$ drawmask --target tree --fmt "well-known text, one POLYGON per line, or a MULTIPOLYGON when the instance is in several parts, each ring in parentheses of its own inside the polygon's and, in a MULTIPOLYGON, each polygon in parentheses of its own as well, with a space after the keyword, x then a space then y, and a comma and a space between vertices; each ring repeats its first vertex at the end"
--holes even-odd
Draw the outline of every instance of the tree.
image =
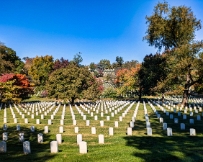
POLYGON ((43 90, 47 80, 48 80, 48 78, 50 74, 53 70, 53 57, 48 55, 44 56, 38 57, 33 58, 32 64, 28 72, 28 73, 31 77, 33 82, 34 82, 37 89, 38 90, 43 90))
POLYGON ((138 91, 139 89, 139 82, 138 73, 140 69, 141 65, 142 64, 137 64, 136 67, 132 67, 131 69, 121 69, 117 71, 116 76, 115 84, 117 85, 117 90, 119 95, 124 94, 128 94, 126 93, 131 92, 138 91))
POLYGON ((77 53, 75 56, 74 54, 73 62, 75 65, 80 66, 80 64, 83 60, 82 55, 81 57, 81 52, 77 53))
POLYGON ((94 72, 96 68, 96 64, 93 62, 91 62, 89 66, 91 72, 94 72))
POLYGON ((123 58, 119 56, 117 56, 116 59, 117 66, 121 68, 124 62, 123 58))
POLYGON ((16 54, 16 52, 12 49, 2 44, 0 44, 0 74, 12 72, 16 72, 20 73, 22 71, 24 64, 21 60, 16 54))
POLYGON ((53 66, 53 70, 58 70, 56 69, 64 68, 68 66, 69 62, 70 61, 66 60, 62 57, 59 61, 58 59, 56 60, 55 61, 53 66))
POLYGON ((157 87, 159 82, 164 81, 167 75, 166 59, 164 55, 157 54, 153 55, 151 54, 145 56, 140 70, 138 74, 139 74, 140 85, 142 88, 142 93, 146 95, 154 95, 155 93, 155 92, 159 91, 163 94, 164 90, 160 88, 159 90, 157 87))
POLYGON ((0 77, 0 97, 3 102, 19 102, 23 99, 27 97, 28 97, 29 94, 32 94, 32 90, 33 90, 26 76, 22 74, 21 74, 7 73, 9 74, 5 74, 0 77))
POLYGON ((110 69, 111 68, 111 64, 109 60, 105 59, 104 59, 100 60, 100 62, 98 63, 99 69, 101 67, 103 69, 110 69))
MULTIPOLYGON (((152 16, 146 16, 148 27, 144 39, 148 42, 150 46, 154 46, 159 49, 159 51, 163 50, 163 53, 166 55, 168 68, 168 74, 166 78, 162 83, 167 86, 170 87, 169 90, 173 90, 174 84, 178 84, 184 88, 182 104, 187 106, 188 100, 189 92, 192 86, 197 83, 201 83, 203 79, 203 69, 202 71, 203 60, 200 55, 203 47, 203 41, 194 41, 195 35, 195 31, 201 29, 201 24, 200 20, 197 20, 193 13, 191 9, 185 6, 169 7, 168 2, 158 3, 155 7, 152 16)), ((174 87, 177 88, 177 86, 174 87)))
POLYGON ((59 99, 69 100, 71 104, 74 104, 75 99, 79 98, 79 99, 84 97, 87 90, 88 91, 90 96, 90 87, 95 84, 95 80, 87 68, 83 67, 79 67, 73 64, 71 64, 65 68, 62 68, 54 71, 49 77, 48 81, 46 85, 46 88, 48 91, 49 96, 52 97, 59 99))

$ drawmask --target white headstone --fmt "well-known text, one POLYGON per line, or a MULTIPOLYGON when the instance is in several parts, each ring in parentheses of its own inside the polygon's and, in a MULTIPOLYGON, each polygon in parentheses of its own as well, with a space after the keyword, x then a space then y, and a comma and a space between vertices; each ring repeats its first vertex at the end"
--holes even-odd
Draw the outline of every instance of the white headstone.
POLYGON ((27 125, 28 122, 28 118, 25 118, 24 121, 27 125))
POLYGON ((130 135, 131 137, 132 133, 132 129, 133 128, 129 127, 127 129, 127 135, 130 135))
POLYGON ((8 133, 7 132, 3 132, 2 137, 3 139, 1 140, 6 141, 8 140, 8 133))
POLYGON ((17 125, 16 128, 17 131, 20 131, 20 125, 17 125))
POLYGON ((19 141, 22 142, 24 141, 24 133, 19 133, 19 141))
POLYGON ((170 119, 173 119, 173 114, 170 114, 170 119))
POLYGON ((33 126, 30 127, 31 132, 35 132, 35 127, 33 126))
POLYGON ((40 124, 40 119, 36 119, 36 124, 40 124))
POLYGON ((58 142, 57 141, 54 141, 50 142, 50 147, 51 153, 57 153, 58 151, 58 142))
POLYGON ((74 127, 75 134, 76 133, 80 132, 79 131, 79 127, 74 127))
POLYGON ((178 118, 174 118, 174 123, 178 123, 178 118))
POLYGON ((116 126, 114 127, 118 127, 118 121, 115 121, 114 125, 116 126))
POLYGON ((196 130, 194 128, 190 128, 190 136, 196 136, 196 130))
POLYGON ((104 135, 103 134, 99 134, 98 137, 99 144, 104 144, 104 135))
POLYGON ((62 135, 60 134, 56 134, 56 140, 58 143, 59 144, 63 143, 62 142, 62 135))
POLYGON ((48 126, 44 126, 44 133, 48 133, 49 131, 48 130, 48 126))
POLYGON ((183 114, 183 119, 187 119, 187 115, 185 114, 183 114))
POLYGON ((160 123, 163 123, 163 118, 161 116, 159 119, 160 123))
POLYGON ((43 135, 44 134, 40 133, 38 135, 38 143, 43 143, 43 135))
POLYGON ((79 144, 82 140, 82 134, 77 134, 77 144, 79 144))
POLYGON ((113 127, 109 127, 109 135, 112 136, 114 135, 113 127))
POLYGON ((194 124, 194 119, 190 119, 189 122, 190 120, 190 124, 194 124))
POLYGON ((96 127, 91 127, 91 134, 96 134, 96 127))
POLYGON ((90 124, 90 120, 86 120, 86 126, 89 126, 90 124))
POLYGON ((197 115, 197 120, 201 121, 199 120, 201 120, 201 116, 199 115, 197 115))
POLYGON ((48 119, 48 125, 52 125, 52 120, 50 119, 48 119))
POLYGON ((82 155, 83 154, 87 153, 87 142, 83 141, 79 143, 79 151, 82 155))
POLYGON ((172 136, 172 128, 167 128, 167 136, 172 136))
POLYGON ((152 136, 152 128, 149 128, 148 126, 147 131, 147 135, 152 136))
POLYGON ((64 126, 60 126, 59 129, 59 133, 63 133, 64 132, 63 127, 64 126))
POLYGON ((104 125, 104 121, 102 121, 104 120, 100 121, 100 126, 103 127, 104 125))
POLYGON ((77 124, 76 120, 73 120, 73 125, 77 125, 77 124))

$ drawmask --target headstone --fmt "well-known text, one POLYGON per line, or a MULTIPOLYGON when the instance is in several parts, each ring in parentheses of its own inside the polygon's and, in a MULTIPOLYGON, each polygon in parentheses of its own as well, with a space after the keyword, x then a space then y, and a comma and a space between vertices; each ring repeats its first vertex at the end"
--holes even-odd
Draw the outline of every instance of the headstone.
POLYGON ((185 130, 185 124, 184 123, 180 123, 180 128, 181 130, 185 130))
POLYGON ((40 124, 40 119, 36 119, 36 124, 40 124))
POLYGON ((17 125, 16 128, 17 131, 20 131, 20 125, 17 125))
POLYGON ((98 137, 99 144, 104 144, 104 135, 103 134, 99 134, 98 137))
POLYGON ((62 135, 60 134, 56 134, 56 140, 58 143, 59 144, 63 143, 62 142, 62 135))
POLYGON ((24 121, 27 125, 28 122, 28 118, 25 118, 24 121))
POLYGON ((80 132, 79 131, 79 127, 74 127, 75 134, 76 133, 80 132))
POLYGON ((59 133, 63 133, 64 132, 63 127, 64 126, 60 126, 59 129, 59 133))
POLYGON ((115 121, 114 125, 116 126, 114 127, 118 127, 118 121, 115 121))
POLYGON ((77 142, 78 146, 79 144, 82 140, 82 134, 77 134, 77 142))
POLYGON ((150 122, 146 122, 146 128, 149 128, 150 126, 150 122))
POLYGON ((7 124, 3 124, 3 130, 6 131, 8 127, 7 128, 7 124))
POLYGON ((109 135, 112 136, 114 135, 113 127, 109 127, 109 135))
POLYGON ((48 119, 48 125, 52 125, 52 120, 50 119, 48 119))
POLYGON ((173 119, 173 114, 170 114, 170 119, 173 119))
POLYGON ((181 112, 178 112, 178 116, 181 116, 181 112))
POLYGON ((201 116, 199 115, 197 115, 197 120, 200 121, 201 120, 201 116))
POLYGON ((122 121, 122 116, 119 116, 119 121, 122 121))
POLYGON ((190 124, 194 124, 194 119, 190 119, 189 122, 190 120, 190 124))
POLYGON ((178 118, 174 118, 174 123, 178 123, 178 118))
POLYGON ((190 136, 196 136, 196 130, 194 128, 190 128, 190 136))
POLYGON ((187 115, 185 114, 183 114, 183 119, 187 119, 187 115))
POLYGON ((7 118, 4 118, 4 123, 7 123, 7 118))
POLYGON ((76 120, 73 120, 73 125, 77 125, 77 124, 76 120))
POLYGON ((3 141, 7 141, 8 139, 8 133, 7 132, 3 132, 2 136, 3 140, 3 141))
POLYGON ((48 130, 48 126, 44 126, 44 132, 45 134, 49 132, 48 130))
POLYGON ((6 153, 7 151, 7 143, 5 141, 1 141, 0 144, 0 153, 6 153))
POLYGON ((19 133, 19 140, 20 142, 24 142, 24 133, 19 133))
POLYGON ((86 120, 86 126, 89 126, 90 124, 90 120, 86 120))
POLYGON ((82 155, 83 154, 87 153, 87 142, 83 141, 79 143, 79 151, 82 155))
POLYGON ((30 127, 31 132, 35 132, 35 127, 33 126, 30 127))
POLYGON ((43 135, 44 134, 40 133, 38 135, 38 143, 43 143, 43 135))
POLYGON ((163 118, 161 116, 159 119, 160 123, 163 123, 163 118))
POLYGON ((134 122, 132 121, 130 121, 130 127, 134 128, 132 127, 134 127, 134 122))
POLYGON ((193 112, 190 112, 190 116, 193 116, 193 112))
POLYGON ((17 123, 17 118, 14 118, 14 123, 17 123))
POLYGON ((98 115, 94 116, 94 120, 98 120, 98 116, 96 116, 98 115))
POLYGON ((132 134, 132 129, 133 128, 129 127, 127 129, 127 135, 131 136, 132 134))
POLYGON ((61 119, 60 121, 60 125, 64 125, 64 120, 61 119))
POLYGON ((163 130, 166 130, 167 128, 167 123, 163 123, 163 130))
POLYGON ((58 151, 58 142, 57 141, 54 141, 50 142, 50 147, 51 153, 57 153, 58 151))
POLYGON ((104 121, 102 121, 104 120, 100 121, 100 126, 103 127, 104 125, 104 121))
POLYGON ((167 136, 172 136, 172 128, 167 128, 167 136))
POLYGON ((107 116, 106 119, 108 122, 110 120, 110 116, 107 116))
POLYGON ((41 119, 44 119, 44 115, 42 113, 41 115, 41 119))
POLYGON ((91 127, 91 134, 96 134, 96 128, 95 127, 91 127))
POLYGON ((147 131, 147 135, 152 136, 152 128, 149 128, 148 126, 147 131))

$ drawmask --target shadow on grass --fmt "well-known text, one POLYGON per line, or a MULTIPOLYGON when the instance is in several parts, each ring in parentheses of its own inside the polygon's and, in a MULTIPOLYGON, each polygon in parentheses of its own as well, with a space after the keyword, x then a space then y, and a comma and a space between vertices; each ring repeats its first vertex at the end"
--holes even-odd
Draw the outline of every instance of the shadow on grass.
POLYGON ((142 159, 147 162, 151 161, 156 162, 158 161, 163 162, 161 161, 173 162, 190 161, 199 162, 203 160, 203 137, 174 137, 176 136, 170 137, 142 137, 132 136, 128 136, 123 138, 127 141, 126 144, 128 146, 134 147, 136 151, 135 151, 133 155, 142 159))
POLYGON ((12 162, 16 161, 25 162, 34 162, 32 161, 39 162, 43 162, 48 161, 56 156, 54 155, 56 154, 51 154, 50 151, 50 144, 51 140, 49 135, 47 134, 43 134, 43 143, 38 143, 38 134, 43 132, 44 131, 36 128, 34 132, 31 132, 29 128, 25 127, 21 127, 20 131, 18 131, 16 130, 16 126, 8 126, 8 129, 5 131, 1 129, 0 132, 1 135, 3 132, 7 132, 8 134, 8 140, 6 141, 7 145, 7 152, 5 153, 1 153, 0 156, 0 161, 3 162, 12 162), (24 154, 23 149, 23 143, 19 141, 19 133, 24 133, 24 141, 29 141, 30 143, 31 153, 26 155, 24 154))

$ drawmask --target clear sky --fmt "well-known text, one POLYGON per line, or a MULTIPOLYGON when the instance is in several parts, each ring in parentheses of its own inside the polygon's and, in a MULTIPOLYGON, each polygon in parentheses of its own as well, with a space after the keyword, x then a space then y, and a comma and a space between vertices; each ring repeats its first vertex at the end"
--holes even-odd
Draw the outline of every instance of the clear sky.
MULTIPOLYGON (((82 64, 87 65, 92 62, 97 63, 102 59, 107 59, 111 61, 111 63, 115 62, 116 55, 123 57, 124 61, 136 60, 142 62, 145 55, 157 52, 153 47, 149 47, 146 41, 142 41, 147 28, 145 16, 150 16, 152 14, 154 6, 158 3, 158 0, 0 0, 0 42, 3 42, 7 46, 15 50, 20 59, 27 56, 31 57, 51 55, 56 59, 60 59, 62 57, 65 59, 72 60, 75 54, 81 52, 83 60, 82 64)), ((169 6, 175 6, 184 5, 192 8, 192 10, 198 19, 203 20, 203 0, 168 0, 169 6)), ((203 29, 196 33, 197 40, 203 39, 203 29)))

